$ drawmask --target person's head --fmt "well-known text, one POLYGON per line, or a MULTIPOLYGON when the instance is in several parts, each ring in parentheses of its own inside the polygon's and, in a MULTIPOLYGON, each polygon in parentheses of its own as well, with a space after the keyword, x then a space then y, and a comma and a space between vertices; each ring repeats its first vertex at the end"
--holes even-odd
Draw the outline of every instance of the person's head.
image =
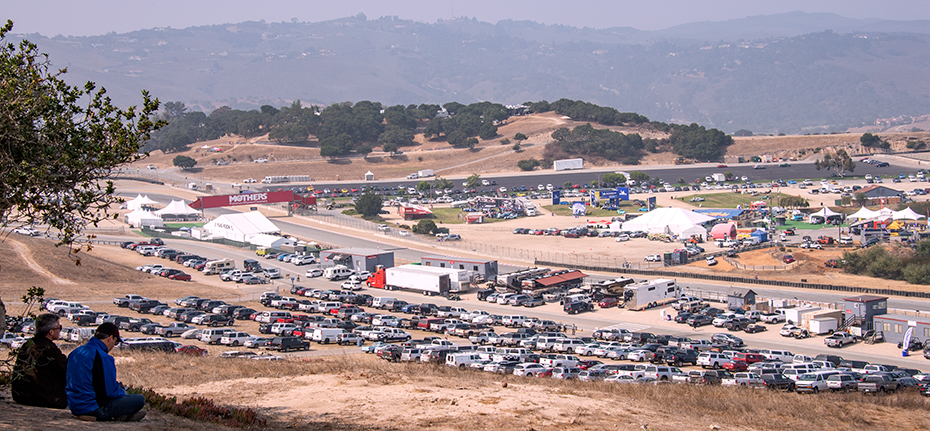
POLYGON ((46 313, 36 317, 36 329, 35 333, 36 337, 46 337, 53 341, 58 339, 62 327, 60 324, 60 318, 58 315, 50 313, 46 313))
POLYGON ((115 346, 121 342, 119 331, 117 327, 112 323, 106 322, 100 325, 99 325, 95 332, 94 337, 102 341, 107 347, 107 351, 110 351, 115 346))

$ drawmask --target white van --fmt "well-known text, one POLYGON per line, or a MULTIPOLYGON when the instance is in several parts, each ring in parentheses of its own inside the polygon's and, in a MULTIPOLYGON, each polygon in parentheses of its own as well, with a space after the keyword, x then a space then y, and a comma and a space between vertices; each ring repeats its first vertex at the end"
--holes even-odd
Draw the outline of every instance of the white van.
POLYGON ((94 328, 76 328, 72 328, 69 336, 70 341, 78 343, 83 342, 92 338, 96 329, 94 328))
POLYGON ((464 368, 474 363, 482 361, 481 356, 476 353, 462 353, 458 354, 450 354, 446 356, 446 365, 454 367, 464 368))
POLYGON ((273 323, 278 321, 278 319, 286 319, 291 317, 291 313, 287 312, 277 311, 265 311, 260 314, 256 319, 257 322, 262 323, 273 323))
POLYGON ((311 340, 320 343, 324 344, 328 344, 331 342, 336 342, 339 340, 339 336, 345 332, 345 331, 341 329, 329 328, 318 328, 313 330, 311 337, 311 340))
POLYGON ((388 303, 391 302, 396 301, 396 298, 388 297, 377 297, 372 300, 371 307, 382 309, 386 308, 388 303))
POLYGON ((229 328, 210 328, 201 330, 200 341, 204 342, 208 344, 218 344, 223 335, 229 332, 234 332, 234 330, 229 328))
POLYGON ((516 327, 522 326, 525 321, 526 321, 527 317, 522 315, 506 315, 501 319, 501 323, 505 326, 516 327))
POLYGON ((827 382, 828 377, 835 374, 840 374, 840 372, 836 370, 828 370, 826 371, 821 371, 811 372, 801 375, 796 381, 796 391, 800 393, 803 392, 808 392, 817 393, 828 389, 827 382))

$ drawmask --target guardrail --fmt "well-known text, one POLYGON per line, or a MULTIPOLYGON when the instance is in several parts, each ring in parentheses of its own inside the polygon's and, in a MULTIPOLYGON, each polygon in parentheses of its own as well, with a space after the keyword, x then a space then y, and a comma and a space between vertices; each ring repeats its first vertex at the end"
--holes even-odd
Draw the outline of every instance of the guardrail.
MULTIPOLYGON (((800 282, 794 282, 708 274, 672 271, 654 270, 645 270, 617 267, 602 267, 582 265, 575 265, 570 268, 574 269, 591 271, 610 272, 624 274, 633 274, 647 276, 657 276, 667 278, 684 278, 705 280, 729 283, 738 283, 773 286, 789 287, 816 290, 829 290, 853 293, 890 296, 898 296, 912 298, 930 299, 930 292, 906 291, 894 289, 885 289, 869 288, 800 282)), ((540 266, 559 266, 558 262, 536 260, 535 265, 540 266)))

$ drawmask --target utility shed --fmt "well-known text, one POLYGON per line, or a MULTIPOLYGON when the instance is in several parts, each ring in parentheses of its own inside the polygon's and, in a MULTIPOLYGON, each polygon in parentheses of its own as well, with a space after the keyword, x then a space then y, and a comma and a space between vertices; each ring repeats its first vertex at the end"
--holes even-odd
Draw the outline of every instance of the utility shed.
POLYGON ((756 294, 753 290, 736 288, 734 289, 728 294, 727 299, 728 309, 732 310, 743 309, 748 306, 754 305, 756 302, 756 294))
POLYGON ((861 326, 864 330, 877 329, 872 327, 872 323, 874 316, 887 314, 887 297, 872 295, 861 295, 853 297, 844 298, 844 307, 846 322, 845 326, 861 326))

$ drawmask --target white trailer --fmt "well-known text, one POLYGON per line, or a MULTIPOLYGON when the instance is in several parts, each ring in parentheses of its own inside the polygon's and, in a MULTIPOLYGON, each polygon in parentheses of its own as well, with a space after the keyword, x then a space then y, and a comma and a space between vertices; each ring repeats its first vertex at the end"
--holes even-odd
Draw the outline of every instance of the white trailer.
POLYGON ((410 265, 411 267, 434 272, 438 274, 449 274, 450 287, 449 291, 455 293, 463 293, 468 291, 473 286, 475 277, 477 276, 477 273, 471 271, 460 269, 436 267, 437 266, 410 265))
POLYGON ((583 158, 577 158, 575 159, 570 159, 556 160, 553 165, 555 171, 568 170, 579 169, 583 169, 583 158))
POLYGON ((370 288, 379 288, 387 290, 402 289, 421 292, 425 295, 438 295, 447 296, 451 290, 451 278, 448 273, 435 271, 430 268, 417 265, 403 265, 398 267, 388 268, 381 267, 367 279, 370 288))
POLYGON ((418 171, 418 175, 421 179, 422 178, 430 177, 434 175, 434 170, 432 169, 425 169, 423 170, 418 171))
POLYGON ((712 176, 713 180, 717 182, 725 182, 726 180, 726 176, 722 173, 713 173, 712 176))
POLYGON ((623 306, 628 309, 638 311, 675 301, 680 295, 680 290, 675 281, 666 279, 657 279, 655 280, 637 284, 628 285, 624 287, 623 298, 623 306))

